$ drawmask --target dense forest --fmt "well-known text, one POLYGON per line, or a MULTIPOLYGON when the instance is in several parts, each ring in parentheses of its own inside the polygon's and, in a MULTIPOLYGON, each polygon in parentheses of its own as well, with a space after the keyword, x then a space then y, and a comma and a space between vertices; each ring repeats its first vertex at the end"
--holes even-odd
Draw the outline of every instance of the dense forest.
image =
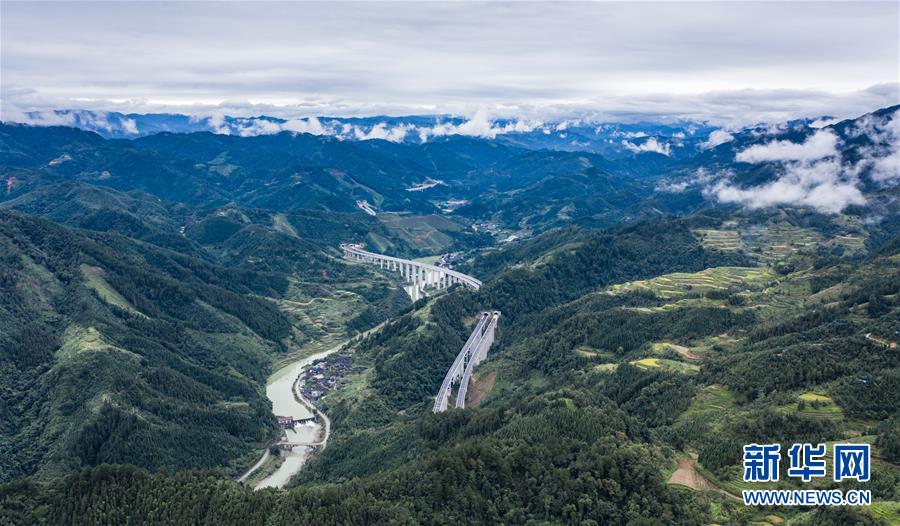
MULTIPOLYGON (((150 473, 129 467, 97 467, 40 486, 26 481, 3 487, 3 518, 11 523, 116 524, 150 516, 155 523, 216 523, 277 524, 300 521, 320 524, 427 523, 707 524, 712 521, 740 523, 753 519, 754 512, 727 497, 666 484, 666 473, 684 451, 696 451, 704 474, 725 486, 739 462, 739 445, 748 441, 835 441, 861 423, 886 461, 897 461, 897 356, 863 335, 897 326, 897 244, 887 242, 847 273, 846 260, 811 252, 794 255, 791 264, 804 270, 785 273, 760 291, 737 288, 713 294, 685 289, 679 308, 662 308, 672 302, 651 289, 610 292, 609 285, 654 277, 653 258, 616 258, 619 263, 573 283, 596 293, 572 293, 573 301, 534 303, 536 289, 563 296, 548 285, 554 272, 575 276, 584 258, 605 257, 599 247, 612 252, 634 250, 660 235, 673 237, 670 254, 656 249, 654 257, 685 274, 741 262, 736 255, 699 246, 681 219, 647 224, 591 245, 593 233, 573 231, 564 251, 552 242, 541 262, 499 272, 489 286, 474 294, 461 290, 416 305, 380 331, 354 342, 355 361, 367 370, 358 380, 363 388, 325 398, 322 404, 336 426, 332 444, 305 469, 288 492, 252 491, 213 472, 150 473), (503 318, 499 343, 484 366, 500 378, 486 399, 471 409, 431 415, 430 402, 444 371, 468 332, 474 311, 498 303, 504 311, 523 313, 503 318), (656 341, 699 342, 727 333, 739 336, 737 343, 723 340, 709 348, 697 371, 640 366, 649 345, 656 341), (801 283, 807 288, 798 294, 808 306, 785 316, 770 316, 779 306, 751 307, 771 287, 794 288, 801 283), (838 420, 792 403, 796 392, 827 393, 842 412, 838 420), (696 406, 711 389, 722 389, 731 397, 727 411, 696 406), (822 305, 808 300, 813 289, 826 290, 836 300, 822 305), (803 365, 772 367, 794 359, 803 365), (804 359, 813 348, 817 359, 804 359), (694 258, 678 260, 687 250, 694 258)), ((792 524, 878 524, 878 516, 857 510, 786 510, 792 524)), ((878 462, 870 488, 878 500, 897 501, 900 469, 878 462)), ((660 354, 674 362, 678 354, 660 354)))
MULTIPOLYGON (((871 188, 871 205, 829 216, 806 209, 705 209, 704 196, 688 191, 658 203, 659 169, 671 177, 733 158, 734 144, 689 158, 614 163, 594 153, 543 150, 459 137, 417 145, 288 134, 243 138, 202 133, 153 135, 132 141, 108 140, 80 130, 1 125, 0 176, 7 181, 0 208, 0 524, 685 524, 889 524, 900 519, 900 247, 896 189, 871 188), (842 441, 873 444, 873 477, 867 484, 819 480, 807 487, 872 490, 873 507, 824 509, 754 508, 740 503, 742 444, 842 441), (280 433, 264 386, 276 367, 342 342, 343 351, 324 360, 347 360, 346 375, 315 404, 331 418, 331 436, 283 490, 259 490, 234 481, 280 433), (372 251, 407 257, 453 253, 455 267, 485 282, 477 292, 454 286, 412 303, 397 274, 341 258, 340 242, 364 243, 372 251), (484 309, 502 312, 494 346, 474 374, 465 409, 432 414, 432 402, 446 372, 484 309), (432 193, 409 190, 430 174, 444 178, 432 193), (455 212, 440 208, 449 197, 466 198, 455 212), (358 199, 369 200, 377 215, 361 212, 358 199)), ((735 167, 739 179, 772 177, 774 167, 735 167)), ((791 479, 766 487, 805 488, 791 479)), ((756 139, 749 133, 734 139, 750 145, 756 139)))
MULTIPOLYGON (((579 450, 589 449, 602 436, 623 436, 664 473, 684 451, 697 452, 703 473, 727 486, 740 462, 740 445, 753 441, 798 442, 832 441, 867 435, 888 462, 879 464, 872 487, 877 499, 897 501, 900 473, 890 462, 895 462, 898 355, 865 335, 892 333, 898 326, 898 274, 896 242, 884 243, 865 260, 848 265, 847 260, 818 251, 794 253, 770 282, 701 291, 685 288, 678 303, 650 288, 583 294, 585 290, 602 291, 608 284, 630 282, 658 274, 655 263, 686 274, 706 268, 753 264, 754 255, 705 249, 689 233, 689 227, 714 225, 715 216, 649 223, 606 237, 585 231, 556 232, 533 241, 545 251, 530 261, 518 248, 490 253, 470 266, 484 269, 505 257, 514 267, 501 271, 476 295, 459 290, 413 311, 356 344, 359 363, 371 364, 371 374, 347 396, 326 397, 323 405, 336 422, 335 443, 313 461, 295 483, 309 489, 323 483, 348 483, 360 474, 377 477, 441 453, 497 440, 523 455, 537 444, 540 451, 554 451, 559 442, 575 441, 579 450), (483 368, 498 376, 492 391, 475 409, 431 416, 428 411, 445 369, 468 334, 473 312, 489 306, 504 311, 496 352, 483 368), (684 343, 688 358, 673 351, 656 351, 659 341, 684 343), (800 393, 823 393, 819 401, 794 403, 800 393), (702 406, 710 393, 723 393, 722 405, 702 406), (606 261, 607 253, 627 254, 602 267, 585 261, 606 261), (645 366, 648 354, 671 366, 645 366), (824 290, 831 301, 810 300, 824 290), (553 285, 571 283, 580 293, 553 285), (800 303, 785 304, 787 293, 800 303)), ((723 496, 693 510, 701 520, 747 520, 750 516, 723 496)), ((848 516, 809 514, 794 517, 803 524, 868 519, 849 512, 848 516)))
MULTIPOLYGON (((113 234, 81 232, 18 213, 0 212, 0 241, 3 263, 0 273, 0 324, 3 432, 0 477, 7 480, 33 474, 50 475, 101 463, 128 463, 151 468, 240 467, 234 463, 276 432, 268 401, 261 390, 273 358, 307 341, 302 328, 278 307, 277 300, 298 294, 289 289, 289 274, 219 265, 113 234)), ((359 290, 362 304, 381 305, 383 316, 406 306, 384 285, 359 290)), ((346 280, 367 276, 356 269, 349 269, 346 280)), ((341 264, 330 268, 332 277, 341 276, 341 264)))

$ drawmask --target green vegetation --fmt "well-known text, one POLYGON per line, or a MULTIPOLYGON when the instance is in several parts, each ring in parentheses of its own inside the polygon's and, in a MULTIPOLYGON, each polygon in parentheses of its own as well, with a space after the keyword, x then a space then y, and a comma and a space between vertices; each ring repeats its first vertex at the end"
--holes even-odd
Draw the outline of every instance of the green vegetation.
MULTIPOLYGON (((750 513, 723 493, 665 485, 677 457, 691 450, 699 455, 694 467, 713 487, 734 494, 746 486, 740 479, 740 445, 746 442, 836 441, 863 432, 886 455, 895 455, 895 426, 877 426, 896 411, 891 381, 898 359, 865 333, 885 334, 897 316, 893 279, 899 262, 891 248, 874 255, 847 274, 845 262, 809 254, 787 273, 749 266, 724 253, 705 251, 683 220, 667 220, 623 230, 614 236, 580 231, 547 234, 530 243, 547 248, 536 262, 519 255, 516 248, 489 253, 469 265, 496 268, 495 277, 475 294, 460 289, 420 303, 379 330, 351 343, 353 367, 343 387, 330 392, 320 403, 334 423, 329 447, 313 458, 286 493, 255 493, 207 474, 152 475, 123 468, 98 468, 42 486, 7 486, 3 498, 33 521, 58 522, 60 516, 116 521, 144 505, 136 503, 102 519, 101 494, 115 481, 117 495, 157 495, 156 513, 163 517, 181 502, 194 502, 213 490, 229 502, 233 513, 249 524, 307 517, 320 523, 380 520, 413 523, 441 520, 518 523, 542 517, 624 523, 642 518, 684 524, 766 518, 772 513, 750 513), (472 314, 489 305, 503 310, 498 342, 481 370, 496 374, 491 393, 475 408, 432 415, 429 406, 445 371, 472 327, 472 314), (826 304, 808 301, 819 278, 841 286, 841 294, 826 304), (615 495, 591 482, 615 474, 615 495), (161 498, 177 486, 184 496, 161 498), (504 271, 500 262, 521 259, 504 271), (647 243, 663 234, 668 243, 647 243), (75 502, 91 503, 75 513, 75 502), (795 366, 774 365, 801 359, 795 366), (678 308, 660 308, 679 301, 678 308)), ((289 299, 304 289, 302 280, 290 278, 277 300, 294 328, 316 327, 305 339, 322 343, 338 338, 343 323, 364 303, 349 281, 328 297, 289 299)), ((88 325, 68 330, 62 356, 134 353, 88 325)), ((890 516, 900 474, 889 462, 877 461, 872 489, 881 505, 870 510, 872 521, 890 516)), ((220 507, 198 506, 190 511, 203 520, 220 517, 220 507)), ((788 510, 787 519, 818 520, 819 511, 788 510)), ((33 273, 49 292, 49 275, 33 273)))
POLYGON ((644 369, 659 369, 676 372, 689 373, 694 373, 699 370, 699 366, 676 361, 672 360, 656 358, 646 358, 629 362, 635 366, 644 369))
MULTIPOLYGON (((701 207, 703 197, 692 190, 661 200, 651 190, 668 163, 627 169, 585 152, 528 151, 466 137, 419 145, 333 141, 297 133, 245 138, 198 134, 110 142, 72 129, 0 126, 0 169, 10 182, 0 213, 0 452, 0 523, 20 524, 546 524, 881 524, 896 521, 900 496, 900 358, 891 343, 900 340, 900 242, 890 213, 879 223, 860 209, 835 217, 787 208, 773 211, 711 210, 678 218, 664 215, 701 207), (743 443, 864 441, 874 446, 873 506, 867 510, 748 509, 733 497, 748 485, 740 478, 743 443), (245 470, 278 432, 263 386, 272 367, 347 340, 341 382, 317 402, 334 425, 327 447, 311 459, 286 491, 258 491, 227 479, 245 470), (456 287, 411 305, 394 274, 342 259, 337 244, 362 241, 375 250, 415 258, 451 250, 468 251, 461 269, 485 281, 477 293, 456 287), (483 308, 503 311, 495 345, 476 372, 487 396, 464 410, 432 414, 433 396, 483 308), (493 240, 484 230, 535 236, 480 251, 493 240), (439 215, 434 204, 454 197, 471 201, 453 215, 439 215), (424 192, 406 191, 432 174, 447 182, 424 192), (354 201, 364 198, 377 208, 377 218, 358 211, 354 201), (70 161, 47 165, 64 153, 70 161)), ((763 169, 736 173, 737 182, 772 175, 763 169)), ((787 479, 769 487, 798 487, 787 479)))
POLYGON ((0 216, 0 244, 3 261, 0 283, 3 293, 0 308, 0 368, 3 372, 3 450, 17 452, 1 458, 0 476, 6 480, 36 473, 43 478, 103 462, 131 463, 154 468, 178 468, 228 466, 274 430, 267 403, 257 387, 264 377, 269 357, 290 345, 290 324, 271 302, 257 298, 251 293, 283 290, 284 284, 275 277, 228 270, 112 236, 88 237, 48 222, 4 212, 0 216), (220 346, 219 335, 231 333, 232 343, 220 346), (236 403, 228 407, 218 405, 222 400, 236 403))
POLYGON ((391 232, 395 236, 422 253, 429 254, 439 254, 454 250, 463 250, 477 246, 490 244, 491 238, 485 234, 479 235, 474 232, 466 232, 465 228, 445 217, 439 215, 417 216, 407 216, 391 214, 379 216, 380 220, 391 232))
MULTIPOLYGON (((487 261, 472 261, 471 267, 486 268, 507 257, 519 265, 501 272, 477 294, 456 293, 422 305, 413 313, 357 344, 363 370, 344 399, 339 389, 329 410, 338 416, 334 443, 294 483, 309 489, 324 483, 343 483, 359 473, 373 478, 447 450, 495 437, 509 439, 528 428, 528 444, 545 444, 557 438, 552 429, 568 429, 535 416, 510 428, 517 415, 532 414, 537 400, 550 398, 562 411, 575 407, 583 414, 597 407, 615 421, 615 410, 625 417, 628 440, 674 454, 685 450, 699 452, 698 470, 715 486, 736 495, 746 486, 740 481, 740 445, 749 442, 835 441, 872 428, 871 411, 854 414, 837 393, 861 385, 854 365, 889 375, 897 358, 870 341, 864 357, 855 358, 867 327, 882 327, 897 315, 895 303, 872 318, 865 306, 856 308, 853 298, 868 299, 874 286, 882 297, 891 298, 897 292, 884 286, 897 271, 898 259, 889 253, 877 255, 841 278, 844 292, 830 309, 843 308, 856 327, 833 327, 835 315, 813 314, 823 307, 805 300, 815 292, 811 283, 849 268, 840 260, 823 260, 813 253, 793 263, 801 270, 778 274, 770 267, 713 266, 708 270, 665 274, 664 279, 622 279, 632 285, 605 287, 602 277, 566 268, 585 258, 597 257, 598 247, 574 231, 566 243, 537 238, 533 243, 547 248, 534 262, 518 255, 517 248, 486 254, 487 261), (432 395, 468 329, 457 322, 484 305, 499 305, 504 314, 498 346, 482 369, 498 373, 491 395, 476 408, 427 417, 432 395), (815 341, 816 356, 845 349, 840 367, 825 375, 810 363, 783 368, 753 362, 762 352, 782 357, 806 346, 815 341), (548 277, 556 272, 573 277, 568 283, 594 290, 562 304, 543 300, 558 293, 548 277), (466 422, 442 428, 439 434, 423 437, 421 418, 466 422), (768 392, 754 384, 791 371, 795 379, 779 378, 772 384, 792 388, 792 393, 768 392), (689 300, 676 309, 658 308, 675 300, 689 300), (711 294, 721 294, 715 306, 705 304, 711 294), (878 347, 882 357, 862 365, 878 347), (636 280, 664 286, 633 287, 636 280), (453 335, 442 334, 443 327, 457 327, 453 335), (734 294, 745 296, 745 301, 729 301, 734 294), (441 355, 421 351, 438 347, 441 355), (499 417, 503 425, 488 424, 499 417)), ((698 517, 724 522, 747 517, 747 510, 719 492, 697 495, 705 509, 698 517)), ((877 462, 877 483, 872 486, 877 501, 894 500, 898 472, 889 464, 877 462)), ((616 239, 624 245, 655 230, 645 228, 616 239)), ((622 258, 635 264, 620 271, 640 273, 648 258, 622 258)), ((674 463, 672 458, 658 460, 656 470, 665 477, 674 463)), ((678 229, 667 223, 667 235, 678 240, 678 229)), ((798 517, 795 509, 786 516, 805 521, 813 515, 798 517)), ((888 407, 866 398, 872 409, 888 407)), ((886 387, 873 386, 883 397, 886 387)))
POLYGON ((332 259, 330 280, 313 285, 296 275, 222 266, 110 234, 87 234, 19 214, 0 212, 0 251, 4 259, 0 275, 0 359, 3 429, 0 445, 4 450, 18 453, 0 457, 0 476, 4 481, 32 474, 44 479, 98 463, 127 463, 154 469, 224 468, 233 473, 245 467, 259 448, 277 432, 262 386, 272 364, 307 347, 328 346, 350 335, 359 314, 370 308, 384 318, 409 303, 404 293, 387 279, 332 259))

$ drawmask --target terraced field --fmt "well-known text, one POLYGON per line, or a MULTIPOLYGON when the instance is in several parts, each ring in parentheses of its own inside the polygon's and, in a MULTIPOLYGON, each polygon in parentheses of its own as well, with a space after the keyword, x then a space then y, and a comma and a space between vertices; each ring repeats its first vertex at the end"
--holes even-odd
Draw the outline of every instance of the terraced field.
POLYGON ((645 358, 629 362, 633 365, 639 368, 646 369, 659 369, 690 374, 696 373, 699 369, 699 366, 668 359, 658 358, 645 358))
POLYGON ((886 522, 887 524, 892 525, 900 524, 900 501, 876 501, 870 506, 869 511, 873 516, 886 522))
POLYGON ((614 285, 608 289, 608 293, 616 295, 638 290, 646 290, 654 292, 658 297, 666 299, 675 299, 684 297, 690 294, 701 294, 715 290, 726 290, 733 287, 753 287, 760 288, 777 278, 776 273, 767 267, 714 267, 695 273, 671 273, 647 280, 637 281, 614 285))
POLYGON ((798 413, 808 416, 828 419, 831 420, 842 420, 844 416, 843 410, 829 397, 821 394, 811 393, 804 393, 798 396, 798 402, 779 407, 780 411, 790 414, 798 413))
POLYGON ((709 385, 700 390, 694 397, 688 409, 678 417, 678 421, 685 421, 698 418, 705 418, 718 416, 736 408, 734 394, 725 387, 720 385, 709 385))
POLYGON ((745 229, 742 233, 742 238, 751 250, 757 253, 761 260, 768 262, 779 261, 801 250, 814 248, 818 244, 824 241, 821 235, 813 229, 803 228, 780 223, 763 226, 752 226, 745 229))
POLYGON ((403 240, 425 252, 434 253, 444 252, 454 241, 448 233, 460 232, 464 227, 441 216, 436 215, 424 216, 406 216, 383 214, 380 218, 383 224, 403 240))
POLYGON ((715 352, 720 349, 734 349, 736 345, 740 342, 740 338, 726 333, 718 335, 707 337, 699 340, 693 341, 690 348, 691 352, 702 357, 710 353, 715 352))
POLYGON ((812 228, 799 227, 776 219, 764 225, 741 225, 733 221, 723 223, 719 229, 694 229, 693 233, 706 248, 732 252, 742 250, 757 256, 761 262, 770 264, 782 260, 802 250, 813 249, 818 245, 829 247, 840 247, 848 254, 865 253, 866 230, 860 225, 858 218, 847 216, 838 216, 833 220, 844 232, 827 238, 812 228))
MULTIPOLYGON (((331 347, 341 340, 346 338, 346 323, 358 312, 366 306, 359 294, 345 290, 335 290, 326 295, 314 298, 286 299, 278 300, 279 308, 290 317, 297 333, 301 336, 300 340, 305 353, 313 354, 331 347)), ((298 356, 292 352, 283 360, 295 360, 298 356)))
POLYGON ((740 232, 736 230, 697 229, 692 231, 705 247, 725 251, 737 251, 745 247, 740 237, 740 232))
POLYGON ((698 360, 702 359, 702 355, 695 353, 691 348, 667 342, 652 343, 651 349, 655 353, 663 353, 670 351, 675 353, 688 360, 698 360))

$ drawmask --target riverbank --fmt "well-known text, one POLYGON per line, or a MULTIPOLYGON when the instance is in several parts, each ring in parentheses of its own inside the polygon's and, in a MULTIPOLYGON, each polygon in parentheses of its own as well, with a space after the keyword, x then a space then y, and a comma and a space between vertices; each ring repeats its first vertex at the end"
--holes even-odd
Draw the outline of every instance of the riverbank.
MULTIPOLYGON (((284 431, 283 437, 287 442, 295 444, 310 444, 327 441, 327 437, 330 432, 330 422, 325 415, 297 393, 297 380, 309 365, 339 350, 347 342, 342 342, 327 350, 314 354, 281 368, 272 375, 267 383, 266 394, 272 403, 273 413, 279 416, 289 416, 295 419, 307 419, 317 415, 320 421, 309 425, 301 425, 284 431)), ((299 446, 282 453, 283 461, 274 472, 257 483, 255 489, 270 488, 282 488, 303 466, 316 446, 299 446)), ((265 461, 257 463, 260 467, 265 461)))
MULTIPOLYGON (((299 380, 311 364, 339 351, 353 339, 346 339, 327 349, 304 357, 277 369, 267 380, 266 395, 272 403, 273 414, 280 416, 288 416, 298 419, 307 419, 315 416, 318 420, 312 424, 298 426, 285 430, 283 437, 290 443, 307 445, 295 446, 292 450, 280 453, 282 461, 272 472, 254 485, 254 489, 271 488, 283 488, 295 474, 299 472, 317 448, 324 449, 331 434, 331 422, 327 415, 316 407, 312 402, 303 397, 299 380)), ((268 446, 259 461, 237 480, 242 481, 252 480, 253 474, 270 460, 270 452, 268 446)), ((382 328, 384 322, 362 333, 363 336, 382 328)))

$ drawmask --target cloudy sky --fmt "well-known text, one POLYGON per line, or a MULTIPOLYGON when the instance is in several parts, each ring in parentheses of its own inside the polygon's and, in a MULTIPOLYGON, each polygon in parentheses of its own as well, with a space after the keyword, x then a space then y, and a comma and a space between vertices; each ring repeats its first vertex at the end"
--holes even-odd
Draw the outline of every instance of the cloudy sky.
POLYGON ((719 122, 751 122, 827 114, 845 118, 899 102, 900 16, 899 2, 803 3, 760 2, 502 3, 440 2, 418 3, 238 3, 16 2, 2 1, 2 119, 13 120, 23 110, 67 108, 246 115, 264 113, 276 116, 471 113, 550 119, 573 116, 703 118, 719 122))

